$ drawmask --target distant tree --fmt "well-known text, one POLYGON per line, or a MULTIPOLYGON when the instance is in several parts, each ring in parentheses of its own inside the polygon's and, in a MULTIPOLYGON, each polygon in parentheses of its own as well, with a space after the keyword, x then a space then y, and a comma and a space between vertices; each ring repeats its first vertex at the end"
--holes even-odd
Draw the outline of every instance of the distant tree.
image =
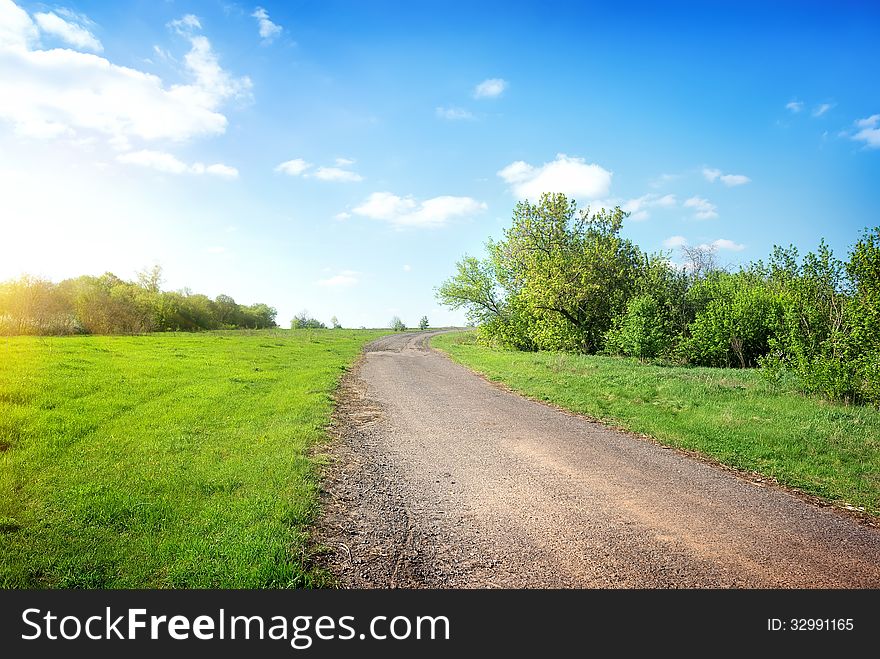
POLYGON ((326 329, 326 325, 318 320, 309 316, 308 311, 304 310, 291 319, 291 329, 326 329))
POLYGON ((403 322, 398 316, 394 316, 391 321, 391 328, 395 331, 406 331, 406 326, 403 322))
POLYGON ((428 316, 423 316, 420 320, 419 322, 419 326, 420 330, 424 330, 428 329, 429 325, 429 321, 427 317, 428 316))
POLYGON ((137 273, 137 277, 139 285, 146 290, 152 293, 158 294, 161 290, 161 285, 163 282, 162 269, 160 265, 156 264, 149 268, 145 268, 137 273))
POLYGON ((679 248, 684 259, 684 269, 693 280, 699 280, 718 270, 716 255, 716 247, 708 245, 684 245, 679 248))
POLYGON ((341 326, 336 316, 334 315, 333 315, 330 320, 331 320, 331 325, 333 329, 341 329, 341 326))

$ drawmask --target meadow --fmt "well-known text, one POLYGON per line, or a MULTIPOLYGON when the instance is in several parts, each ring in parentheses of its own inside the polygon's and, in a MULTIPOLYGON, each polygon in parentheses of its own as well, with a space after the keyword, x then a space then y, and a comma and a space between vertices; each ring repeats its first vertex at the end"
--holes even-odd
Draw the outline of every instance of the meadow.
POLYGON ((495 349, 478 344, 473 332, 435 336, 430 343, 464 365, 518 392, 633 432, 647 435, 667 445, 693 451, 725 465, 758 474, 823 499, 880 516, 880 411, 876 407, 839 404, 800 394, 795 380, 768 381, 757 369, 744 369, 658 366, 642 363, 635 359, 550 352, 524 352, 495 349))
POLYGON ((368 330, 268 330, 127 336, 27 337, 0 338, 0 588, 263 588, 310 587, 325 585, 330 577, 312 565, 308 530, 317 510, 321 460, 312 448, 324 438, 338 381, 366 343, 385 332, 368 330))

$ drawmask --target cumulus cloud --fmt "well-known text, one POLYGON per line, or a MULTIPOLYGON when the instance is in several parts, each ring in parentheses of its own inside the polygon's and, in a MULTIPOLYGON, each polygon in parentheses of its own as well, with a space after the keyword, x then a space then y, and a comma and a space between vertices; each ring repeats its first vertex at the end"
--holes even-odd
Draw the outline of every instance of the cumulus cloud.
POLYGON ((849 137, 853 140, 864 142, 867 148, 880 148, 880 114, 875 114, 866 118, 855 121, 855 124, 858 130, 849 137))
POLYGON ((798 113, 802 111, 804 107, 804 102, 793 100, 786 104, 785 108, 794 113, 798 113))
POLYGON ((34 18, 41 32, 55 36, 71 46, 81 49, 99 53, 103 51, 103 46, 90 30, 91 21, 85 17, 69 11, 65 13, 69 20, 64 19, 53 12, 34 14, 34 18))
POLYGON ((28 14, 16 4, 10 0, 0 0, 0 48, 4 48, 20 50, 26 50, 39 39, 39 30, 28 14))
POLYGON ((223 103, 234 98, 249 97, 251 82, 247 77, 235 78, 223 69, 207 38, 195 32, 200 26, 198 19, 189 15, 170 23, 169 27, 190 41, 190 49, 184 59, 183 70, 190 79, 188 84, 167 85, 157 76, 128 67, 116 65, 101 56, 68 49, 43 50, 35 48, 37 28, 27 13, 9 0, 0 0, 0 119, 11 123, 19 134, 42 138, 65 136, 79 139, 101 135, 119 149, 130 149, 132 140, 150 141, 161 140, 182 141, 200 136, 224 133, 228 120, 219 110, 223 103))
POLYGON ((221 163, 217 163, 208 165, 198 162, 191 164, 186 164, 170 153, 150 150, 141 150, 121 154, 116 158, 121 163, 140 166, 171 174, 188 174, 201 175, 206 174, 228 179, 238 178, 239 173, 236 168, 221 163))
POLYGON ((704 168, 702 171, 704 177, 711 182, 720 181, 730 188, 748 183, 752 180, 744 175, 736 174, 724 174, 720 169, 704 168))
POLYGON ((344 288, 356 285, 359 281, 360 273, 356 271, 348 270, 344 270, 333 276, 316 282, 319 286, 331 288, 344 288))
POLYGON ((701 245, 703 248, 709 247, 718 250, 741 251, 745 249, 745 245, 733 241, 728 239, 721 238, 710 243, 701 245))
POLYGON ((673 249, 682 247, 688 244, 687 238, 679 235, 675 235, 668 238, 663 241, 663 245, 664 247, 673 249))
POLYGON ((717 207, 706 199, 696 196, 687 199, 684 203, 685 207, 694 209, 694 216, 699 219, 710 219, 718 217, 717 207))
POLYGON ((663 208, 675 207, 677 201, 675 195, 671 194, 667 194, 662 196, 656 194, 650 193, 637 198, 625 201, 620 206, 623 211, 630 213, 630 219, 636 221, 641 221, 647 219, 650 214, 649 209, 658 207, 663 208))
POLYGON ((300 158, 297 158, 283 162, 276 166, 275 171, 287 174, 293 176, 299 176, 312 166, 311 164, 300 158))
POLYGON ((259 31, 259 35, 265 44, 271 43, 275 38, 281 34, 283 28, 270 20, 268 12, 263 7, 257 7, 250 16, 257 20, 259 31))
POLYGON ((595 199, 607 195, 610 188, 612 173, 596 164, 587 164, 583 158, 571 157, 559 153, 554 161, 537 166, 521 161, 515 161, 496 173, 509 184, 513 194, 518 198, 537 200, 543 192, 560 193, 579 199, 595 199))
POLYGON ((363 177, 359 174, 350 170, 342 169, 341 166, 347 166, 354 163, 352 159, 336 158, 337 167, 320 166, 313 173, 309 171, 313 168, 312 164, 301 158, 297 158, 280 163, 275 167, 275 171, 294 176, 301 176, 318 179, 323 181, 352 182, 362 181, 363 177))
POLYGON ((435 111, 439 118, 451 121, 466 120, 470 120, 474 118, 474 115, 470 112, 464 109, 456 107, 437 107, 435 111))
POLYGON ((811 115, 814 117, 821 117, 834 107, 834 104, 828 103, 823 103, 815 107, 811 115))
POLYGON ((407 264, 404 264, 402 268, 404 272, 411 272, 412 268, 411 265, 407 264))
POLYGON ((478 99, 491 98, 497 98, 504 92, 508 85, 506 80, 499 78, 491 78, 483 81, 474 88, 473 96, 478 99))
POLYGON ((351 214, 349 212, 343 211, 334 215, 334 219, 338 220, 339 221, 344 221, 350 218, 351 218, 351 214))
POLYGON ((372 219, 386 222, 397 228, 415 227, 426 228, 435 228, 444 226, 455 218, 476 214, 486 209, 486 204, 468 197, 446 196, 439 196, 420 202, 411 197, 401 197, 388 192, 374 192, 363 203, 352 210, 355 214, 372 219))
POLYGON ((322 167, 318 168, 312 176, 320 180, 327 181, 350 182, 358 182, 364 180, 361 175, 349 170, 345 170, 337 167, 322 167))

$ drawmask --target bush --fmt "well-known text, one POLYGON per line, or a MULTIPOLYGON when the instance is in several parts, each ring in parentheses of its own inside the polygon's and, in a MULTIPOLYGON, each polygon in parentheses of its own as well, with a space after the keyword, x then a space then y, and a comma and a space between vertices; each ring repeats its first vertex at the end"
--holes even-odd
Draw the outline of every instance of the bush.
POLYGON ((606 339, 606 351, 612 354, 631 356, 644 360, 658 357, 666 353, 672 343, 672 336, 667 332, 659 303, 651 295, 641 294, 629 299, 626 313, 609 332, 606 339))
POLYGON ((394 316, 391 321, 390 327, 396 332, 400 331, 404 331, 407 329, 405 324, 403 322, 398 316, 394 316))
POLYGON ((770 351, 770 340, 774 333, 780 311, 779 300, 764 282, 749 272, 736 273, 716 272, 695 284, 689 292, 689 298, 696 310, 695 318, 689 327, 690 336, 683 339, 679 349, 690 362, 698 365, 721 367, 746 367, 758 365, 760 359, 770 351))

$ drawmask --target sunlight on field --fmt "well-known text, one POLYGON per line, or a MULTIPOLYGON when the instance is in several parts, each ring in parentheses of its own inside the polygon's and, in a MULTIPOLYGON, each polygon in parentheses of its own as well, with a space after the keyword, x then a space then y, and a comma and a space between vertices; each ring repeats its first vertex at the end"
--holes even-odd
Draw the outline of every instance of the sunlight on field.
POLYGON ((309 567, 307 527, 316 509, 316 462, 307 449, 324 436, 336 383, 365 342, 383 334, 379 331, 273 331, 50 338, 22 337, 0 339, 0 587, 243 587, 316 586, 324 577, 309 567))

